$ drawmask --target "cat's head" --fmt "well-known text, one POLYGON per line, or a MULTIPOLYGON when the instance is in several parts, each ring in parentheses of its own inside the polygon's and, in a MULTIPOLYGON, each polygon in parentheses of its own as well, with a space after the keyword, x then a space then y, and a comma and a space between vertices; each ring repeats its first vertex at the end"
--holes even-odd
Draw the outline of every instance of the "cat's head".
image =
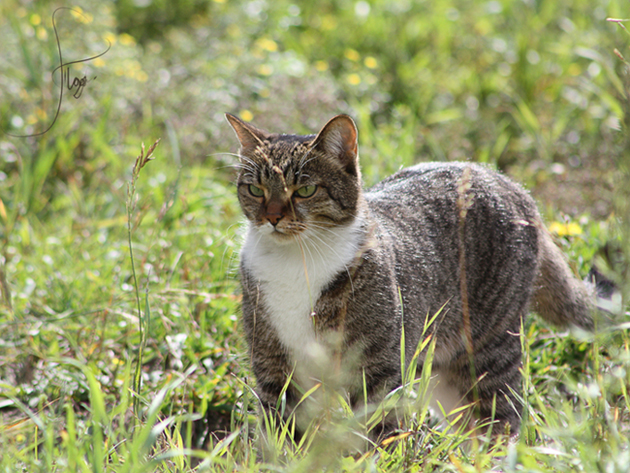
POLYGON ((357 129, 352 119, 346 115, 339 115, 331 119, 317 135, 296 135, 268 133, 249 124, 230 114, 225 115, 235 131, 241 145, 239 154, 240 168, 237 180, 239 201, 246 217, 261 232, 272 235, 279 241, 291 241, 298 235, 306 237, 320 230, 348 224, 354 220, 361 197, 361 178, 358 160, 357 129))

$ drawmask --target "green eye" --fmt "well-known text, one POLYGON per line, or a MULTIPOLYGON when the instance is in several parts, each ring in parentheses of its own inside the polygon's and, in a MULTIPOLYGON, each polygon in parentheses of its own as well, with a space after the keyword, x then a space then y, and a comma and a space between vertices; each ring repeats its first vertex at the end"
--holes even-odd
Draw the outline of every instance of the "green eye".
POLYGON ((252 185, 249 185, 248 187, 250 194, 256 197, 263 197, 264 195, 264 191, 260 188, 256 186, 252 185))
POLYGON ((311 197, 315 193, 317 189, 317 185, 308 185, 298 189, 295 193, 296 195, 300 197, 305 198, 311 197))

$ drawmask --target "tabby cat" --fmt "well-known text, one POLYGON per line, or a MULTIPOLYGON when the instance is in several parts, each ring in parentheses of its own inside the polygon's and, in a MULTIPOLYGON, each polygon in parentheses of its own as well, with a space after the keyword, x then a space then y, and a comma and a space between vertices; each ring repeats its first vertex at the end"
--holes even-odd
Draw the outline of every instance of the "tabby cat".
MULTIPOLYGON (((359 168, 356 125, 348 115, 334 116, 315 136, 267 133, 230 114, 226 115, 240 142, 240 168, 237 180, 239 202, 248 221, 240 262, 243 322, 259 396, 265 408, 274 411, 289 376, 293 377, 286 395, 287 406, 294 406, 304 392, 323 379, 338 372, 351 403, 358 406, 365 396, 373 403, 401 384, 401 332, 404 328, 404 355, 408 361, 427 332, 435 338, 433 394, 446 409, 474 401, 479 419, 495 418, 500 427, 516 432, 520 424, 521 362, 520 321, 531 309, 559 327, 574 325, 591 330, 592 295, 574 275, 546 230, 532 198, 518 184, 484 166, 470 163, 426 163, 404 169, 364 192, 359 168), (430 327, 424 326, 435 313, 439 313, 430 327)), ((421 367, 426 352, 417 360, 421 367)))

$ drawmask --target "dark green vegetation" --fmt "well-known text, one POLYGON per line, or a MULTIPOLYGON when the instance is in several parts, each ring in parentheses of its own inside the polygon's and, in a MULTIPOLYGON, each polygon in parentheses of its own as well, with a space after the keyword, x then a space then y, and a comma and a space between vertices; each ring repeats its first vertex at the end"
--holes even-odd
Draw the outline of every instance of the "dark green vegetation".
POLYGON ((402 471, 626 471, 630 460, 630 340, 627 315, 619 314, 595 335, 562 335, 531 318, 524 327, 527 408, 520 439, 511 446, 471 442, 466 450, 457 448, 466 435, 441 433, 420 424, 427 411, 418 405, 408 411, 413 429, 389 449, 371 448, 363 457, 342 456, 353 416, 341 409, 334 414, 348 419, 323 435, 308 436, 300 449, 282 441, 283 430, 270 434, 264 463, 256 463, 260 455, 245 350, 238 330, 238 286, 235 276, 239 215, 232 183, 236 141, 222 116, 227 110, 272 130, 312 132, 336 113, 348 112, 358 120, 364 177, 371 184, 401 166, 421 160, 468 159, 491 163, 528 185, 582 277, 594 261, 606 267, 597 250, 606 241, 618 242, 616 270, 608 274, 627 292, 630 233, 629 79, 630 37, 622 26, 605 18, 628 18, 627 3, 620 0, 338 1, 80 1, 84 16, 60 11, 57 24, 65 62, 82 59, 112 48, 105 56, 70 68, 70 77, 90 78, 78 100, 66 89, 60 115, 52 129, 40 137, 14 138, 5 133, 32 134, 44 130, 52 120, 58 100, 59 72, 51 84, 50 72, 60 64, 50 18, 58 2, 4 0, 0 6, 0 314, 0 463, 2 471, 234 471, 285 470, 402 471), (137 175, 131 172, 143 141, 147 147, 161 137, 153 157, 137 175), (140 384, 134 370, 141 358, 140 384))

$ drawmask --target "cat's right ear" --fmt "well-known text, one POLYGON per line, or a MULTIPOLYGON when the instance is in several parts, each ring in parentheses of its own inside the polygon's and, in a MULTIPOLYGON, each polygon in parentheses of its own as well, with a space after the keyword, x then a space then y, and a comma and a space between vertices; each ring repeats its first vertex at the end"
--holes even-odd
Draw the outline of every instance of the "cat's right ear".
POLYGON ((320 149, 337 160, 347 172, 355 176, 360 176, 358 157, 358 134, 356 126, 352 118, 347 115, 344 114, 333 117, 322 129, 313 142, 313 147, 320 149))
POLYGON ((268 138, 269 134, 245 122, 232 114, 226 113, 225 116, 228 121, 235 132, 241 144, 242 152, 252 151, 257 147, 263 144, 264 140, 268 138))

